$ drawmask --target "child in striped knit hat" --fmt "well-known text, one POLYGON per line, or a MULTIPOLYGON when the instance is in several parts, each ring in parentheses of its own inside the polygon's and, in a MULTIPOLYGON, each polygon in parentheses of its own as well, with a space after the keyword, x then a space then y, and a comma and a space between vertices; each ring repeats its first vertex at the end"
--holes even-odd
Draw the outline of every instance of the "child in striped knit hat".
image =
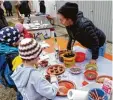
POLYGON ((42 76, 40 73, 34 66, 38 61, 39 59, 39 55, 41 54, 42 50, 40 46, 36 41, 36 40, 29 38, 25 38, 27 39, 24 39, 20 42, 19 47, 19 54, 23 61, 23 64, 18 67, 17 68, 11 76, 14 81, 14 84, 15 82, 17 88, 21 93, 23 97, 23 100, 43 100, 52 99, 56 96, 58 89, 58 83, 57 79, 55 75, 51 75, 50 77, 51 79, 51 83, 50 83, 43 77, 42 76))

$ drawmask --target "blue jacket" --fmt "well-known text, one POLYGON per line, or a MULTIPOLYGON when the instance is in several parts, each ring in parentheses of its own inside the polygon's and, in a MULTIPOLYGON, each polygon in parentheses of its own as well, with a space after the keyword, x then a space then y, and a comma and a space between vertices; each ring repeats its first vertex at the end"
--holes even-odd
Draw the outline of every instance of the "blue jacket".
POLYGON ((0 43, 0 54, 10 54, 14 52, 18 52, 18 48, 14 47, 12 47, 6 44, 0 43))
POLYGON ((12 73, 12 72, 6 59, 7 59, 7 56, 6 55, 10 54, 16 52, 14 53, 18 52, 18 49, 14 47, 11 47, 5 44, 0 43, 0 84, 5 85, 11 86, 15 86, 13 81, 10 76, 12 73), (4 83, 3 79, 7 81, 4 83))

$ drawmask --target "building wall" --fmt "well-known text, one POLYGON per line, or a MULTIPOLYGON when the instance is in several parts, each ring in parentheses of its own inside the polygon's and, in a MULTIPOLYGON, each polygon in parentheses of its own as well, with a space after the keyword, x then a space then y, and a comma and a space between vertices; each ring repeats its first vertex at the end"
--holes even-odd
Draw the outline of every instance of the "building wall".
POLYGON ((112 41, 112 2, 108 1, 102 1, 104 2, 100 1, 97 1, 99 2, 95 2, 94 6, 95 4, 94 11, 94 24, 101 29, 103 30, 101 31, 104 31, 106 35, 108 41, 112 41))
MULTIPOLYGON (((69 0, 71 1, 68 0, 68 2, 76 2, 79 6, 79 10, 83 11, 85 17, 89 18, 92 22, 106 34, 107 40, 108 41, 112 42, 112 1, 78 1, 72 0, 74 1, 69 0)), ((67 2, 66 0, 55 0, 57 1, 53 0, 52 1, 50 0, 45 0, 46 10, 47 8, 47 14, 49 14, 54 17, 56 17, 57 23, 55 24, 59 24, 61 25, 56 13, 57 13, 57 11, 61 6, 67 2)), ((35 8, 38 7, 38 5, 37 7, 35 2, 35 8)))
MULTIPOLYGON (((106 34, 107 40, 108 41, 112 42, 112 1, 76 1, 77 4, 79 5, 79 10, 82 11, 83 11, 85 17, 89 18, 95 25, 96 26, 99 28, 106 34)), ((58 1, 57 4, 57 8, 58 10, 61 6, 61 5, 65 4, 66 1, 58 1)), ((71 2, 75 2, 75 1, 69 1, 71 2)), ((59 20, 58 23, 59 24, 60 24, 59 20)))

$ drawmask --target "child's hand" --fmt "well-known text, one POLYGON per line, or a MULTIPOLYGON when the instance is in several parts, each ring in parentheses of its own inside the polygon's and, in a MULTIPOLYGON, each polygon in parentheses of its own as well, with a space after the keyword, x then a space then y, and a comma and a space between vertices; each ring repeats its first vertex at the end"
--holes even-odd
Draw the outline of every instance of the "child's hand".
POLYGON ((92 59, 91 59, 89 63, 92 64, 96 64, 96 60, 92 59))

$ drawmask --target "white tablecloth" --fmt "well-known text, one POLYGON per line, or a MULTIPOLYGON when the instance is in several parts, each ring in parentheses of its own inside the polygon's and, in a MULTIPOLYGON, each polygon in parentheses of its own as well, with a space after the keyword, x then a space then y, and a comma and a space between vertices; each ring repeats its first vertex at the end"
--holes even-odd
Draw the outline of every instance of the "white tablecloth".
MULTIPOLYGON (((97 61, 98 71, 98 75, 108 75, 112 76, 112 61, 109 60, 103 57, 99 57, 97 61)), ((77 88, 78 88, 82 87, 82 83, 84 79, 85 80, 89 82, 90 83, 96 82, 94 81, 88 81, 88 80, 84 78, 84 74, 82 73, 78 75, 74 75, 69 72, 69 68, 67 68, 65 72, 61 75, 61 79, 70 80, 75 83, 76 87, 77 88)), ((50 65, 52 65, 60 63, 57 59, 56 61, 55 54, 53 53, 49 54, 47 55, 49 55, 49 59, 48 60, 50 65)), ((82 68, 82 72, 86 71, 85 70, 85 65, 90 61, 86 60, 85 61, 80 63, 76 63, 76 65, 82 68)), ((68 100, 67 97, 60 97, 58 96, 53 99, 54 100, 68 100)), ((47 74, 46 73, 46 71, 48 67, 46 68, 39 68, 40 72, 42 72, 43 75, 47 74)))

